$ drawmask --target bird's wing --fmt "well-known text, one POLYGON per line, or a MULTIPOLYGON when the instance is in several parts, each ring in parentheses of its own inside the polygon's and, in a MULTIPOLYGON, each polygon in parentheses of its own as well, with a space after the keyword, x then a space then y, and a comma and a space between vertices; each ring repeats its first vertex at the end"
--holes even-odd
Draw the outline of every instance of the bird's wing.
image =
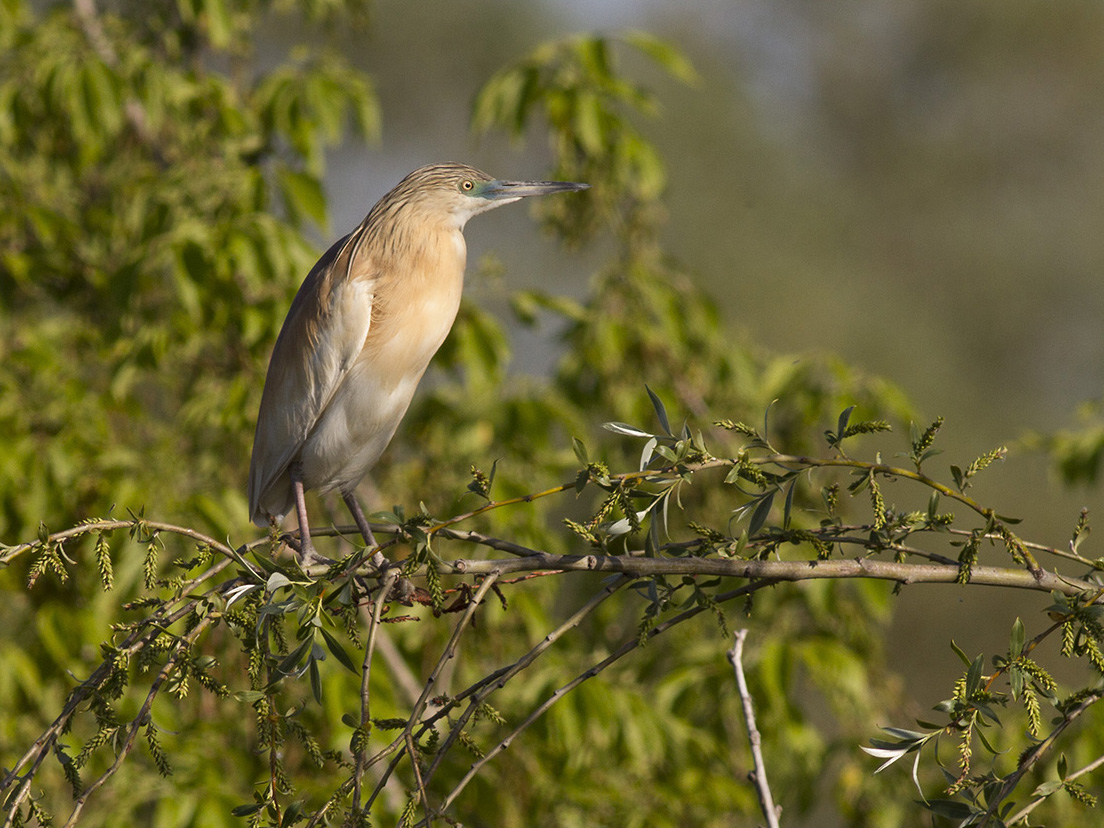
POLYGON ((373 265, 357 254, 364 226, 336 242, 315 264, 296 295, 273 350, 260 406, 251 463, 249 487, 251 520, 265 526, 270 514, 279 517, 288 512, 293 499, 288 480, 288 467, 320 419, 362 348, 371 324, 376 277, 373 265))

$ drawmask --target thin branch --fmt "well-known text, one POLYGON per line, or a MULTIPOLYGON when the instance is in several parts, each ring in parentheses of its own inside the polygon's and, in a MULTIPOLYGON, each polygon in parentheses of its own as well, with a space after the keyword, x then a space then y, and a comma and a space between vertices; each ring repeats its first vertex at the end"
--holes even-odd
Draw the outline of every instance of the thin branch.
POLYGON ((1102 698, 1104 694, 1097 692, 1087 697, 1074 708, 1064 715, 1061 721, 1050 734, 1023 755, 1016 770, 1006 778, 999 791, 991 798, 984 820, 981 824, 982 828, 990 823, 1001 803, 1014 790, 1021 780, 1051 747, 1062 733, 1079 717, 1102 698))
MULTIPOLYGON (((612 594, 632 580, 625 575, 608 584, 585 604, 514 663, 490 674, 463 691, 454 699, 458 702, 471 695, 471 700, 467 707, 452 727, 446 740, 439 750, 426 775, 431 781, 441 762, 461 733, 471 717, 494 691, 502 688, 509 681, 529 666, 567 632, 574 628, 612 594)), ((448 710, 443 710, 422 724, 427 727, 446 714, 448 710)))
POLYGON ((768 828, 779 828, 779 819, 781 808, 775 805, 773 797, 768 781, 765 761, 761 749, 761 736, 757 728, 752 699, 743 670, 742 657, 747 629, 736 630, 734 648, 726 653, 733 666, 738 689, 742 704, 753 761, 754 769, 749 775, 756 789, 761 809, 767 821, 768 828))
MULTIPOLYGON (((204 544, 228 558, 236 560, 239 553, 231 547, 214 538, 187 527, 137 518, 129 519, 109 519, 89 521, 49 535, 48 542, 59 542, 84 535, 140 527, 156 532, 163 532, 179 535, 204 544)), ((37 540, 6 547, 0 557, 0 564, 9 563, 22 554, 40 546, 43 542, 37 540)), ((260 545, 267 543, 269 539, 263 538, 245 545, 241 551, 248 551, 260 545)))
MULTIPOLYGON (((438 529, 437 534, 446 539, 472 543, 525 558, 547 555, 547 552, 474 531, 463 531, 450 528, 438 529)), ((870 526, 857 524, 821 527, 807 530, 829 544, 848 544, 871 549, 870 535, 844 535, 839 532, 870 532, 870 526)), ((1056 547, 1020 539, 1021 543, 1028 549, 1073 561, 1088 567, 1095 567, 1095 561, 1056 547)), ((889 542, 885 547, 885 551, 900 552, 925 558, 941 564, 959 565, 957 560, 909 546, 899 542, 889 542)), ((660 547, 660 552, 679 552, 708 548, 712 543, 703 537, 664 544, 660 547)), ((312 535, 327 536, 343 536, 357 532, 356 527, 351 525, 311 529, 312 535)), ((775 533, 760 534, 748 541, 748 549, 760 548, 787 539, 775 533)), ((372 525, 375 534, 400 534, 402 528, 389 524, 372 525)), ((970 538, 974 531, 941 526, 940 532, 970 538)), ((1004 540, 999 534, 984 534, 981 539, 993 542, 1004 540)), ((930 531, 922 528, 909 533, 909 536, 930 531)), ((386 545, 394 545, 393 541, 386 545)))
POLYGON ((355 756, 353 803, 352 807, 355 814, 360 812, 361 788, 365 767, 365 759, 367 747, 367 740, 370 724, 370 682, 371 668, 383 606, 400 571, 395 567, 386 572, 379 587, 379 593, 373 603, 372 613, 369 618, 367 639, 362 667, 361 693, 361 710, 360 725, 363 741, 355 756))
POLYGON ((418 794, 422 804, 423 810, 426 815, 425 819, 428 822, 430 818, 430 805, 428 796, 419 763, 418 752, 415 746, 413 736, 411 732, 408 730, 404 732, 407 753, 410 758, 411 763, 415 777, 418 794))
MULTIPOLYGON (((628 654, 636 650, 641 645, 641 639, 636 636, 628 639, 614 652, 561 687, 533 710, 527 718, 493 748, 471 765, 468 771, 447 796, 437 812, 444 812, 487 763, 506 750, 517 736, 530 726, 558 701, 585 681, 596 676, 628 654)), ((705 611, 707 607, 697 606, 686 610, 666 621, 658 624, 646 633, 646 638, 651 639, 705 611)), ((716 596, 715 603, 721 604, 771 585, 771 581, 758 581, 716 596)))
MULTIPOLYGON (((1037 807, 1044 802, 1048 797, 1042 796, 1035 799, 1015 814, 1007 819, 1006 825, 1011 826, 1024 819, 1037 807)), ((1104 764, 1104 756, 1100 756, 1088 764, 1076 771, 1067 775, 1064 781, 1073 781, 1082 776, 1092 772, 1104 764)))
MULTIPOLYGON (((405 751, 404 742, 413 731, 415 725, 421 718, 422 713, 436 685, 438 679, 445 666, 453 656, 458 646, 460 637, 469 625, 476 610, 498 578, 498 573, 492 571, 483 580, 470 602, 463 615, 457 623, 449 640, 442 652, 435 667, 427 678, 422 692, 414 706, 403 732, 392 744, 373 759, 370 764, 393 750, 399 749, 386 768, 366 804, 367 809, 371 806, 396 768, 405 751)), ((411 760, 417 761, 412 755, 411 760)))
POLYGON ((793 465, 807 467, 841 467, 873 472, 889 477, 895 477, 913 480, 937 491, 943 496, 961 503, 986 519, 995 516, 994 510, 983 506, 972 498, 957 490, 921 473, 881 463, 873 463, 844 457, 832 458, 819 458, 778 453, 761 457, 749 458, 750 462, 762 465, 774 464, 784 466, 793 465))

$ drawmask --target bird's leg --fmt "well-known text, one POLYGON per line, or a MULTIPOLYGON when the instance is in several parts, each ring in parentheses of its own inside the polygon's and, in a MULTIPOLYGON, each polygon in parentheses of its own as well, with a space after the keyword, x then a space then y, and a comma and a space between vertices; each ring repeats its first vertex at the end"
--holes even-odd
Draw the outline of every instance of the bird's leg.
POLYGON ((352 492, 342 493, 342 497, 350 512, 358 528, 369 548, 379 546, 376 540, 369 524, 357 500, 352 492))
POLYGON ((319 561, 320 557, 314 548, 311 538, 305 503, 305 494, 302 476, 302 469, 300 464, 294 462, 289 468, 289 474, 292 485, 300 534, 300 564, 304 566, 319 561))

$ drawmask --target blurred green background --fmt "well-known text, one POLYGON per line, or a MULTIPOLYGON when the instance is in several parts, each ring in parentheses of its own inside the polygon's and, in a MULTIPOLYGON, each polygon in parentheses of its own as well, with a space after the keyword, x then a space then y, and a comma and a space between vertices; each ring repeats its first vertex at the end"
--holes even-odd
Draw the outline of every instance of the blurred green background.
MULTIPOLYGON (((677 45, 696 68, 697 82, 684 85, 629 49, 621 71, 655 90, 659 112, 637 123, 668 164, 662 245, 719 304, 733 347, 759 348, 803 365, 826 352, 904 389, 924 425, 939 414, 947 418, 932 472, 1008 443, 1009 458, 977 480, 974 496, 1022 519, 1024 538, 1063 546, 1081 507, 1099 504, 1099 489, 1062 483, 1031 435, 1079 425, 1077 407, 1100 396, 1104 345, 1098 321, 1104 301, 1104 151, 1104 7, 1084 2, 818 2, 811 0, 732 2, 378 2, 364 5, 368 26, 325 25, 325 2, 314 0, 319 26, 276 14, 251 34, 243 69, 232 45, 200 52, 192 114, 169 130, 168 156, 138 167, 102 146, 89 174, 65 125, 48 119, 19 147, 3 181, 14 206, 0 225, 2 347, 0 542, 30 540, 41 518, 54 530, 89 515, 147 505, 152 516, 251 538, 243 499, 252 421, 268 354, 295 285, 320 249, 349 230, 406 171, 431 161, 462 160, 505 178, 537 177, 554 162, 539 126, 523 144, 497 133, 475 138, 468 127, 473 99, 490 75, 543 42, 577 32, 644 29, 677 45), (209 80, 267 70, 307 46, 330 50, 371 77, 372 89, 352 87, 340 113, 372 135, 377 97, 383 130, 368 144, 351 131, 321 159, 322 139, 306 140, 305 163, 260 173, 248 165, 273 145, 243 145, 260 134, 282 148, 297 137, 281 130, 279 89, 258 105, 260 127, 202 118, 234 95, 209 80), (150 203, 128 202, 126 185, 147 177, 158 184, 150 203), (74 180, 26 160, 52 156, 73 159, 74 180), (227 158, 203 156, 207 128, 235 147, 227 158), (38 234, 26 259, 41 269, 21 273, 25 223, 38 234), (129 233, 151 246, 137 262, 129 233), (324 206, 310 187, 322 175, 324 206), (97 191, 123 194, 104 207, 97 191)), ((563 322, 528 328, 514 324, 508 294, 524 286, 582 298, 611 241, 572 251, 547 242, 528 211, 514 208, 473 221, 467 230, 471 302, 508 326, 514 376, 548 376, 562 347, 563 322)), ((905 675, 913 714, 941 699, 960 665, 946 644, 953 634, 968 653, 1004 646, 1012 618, 1046 602, 972 590, 968 598, 936 587, 911 587, 898 596, 888 661, 905 675)), ((429 459, 410 452, 451 401, 466 426, 496 403, 457 392, 454 373, 430 372, 421 408, 394 452, 411 470, 380 470, 405 495, 432 471, 462 482, 467 459, 446 471, 439 438, 429 459)), ((41 660, 96 659, 94 643, 77 648, 63 634, 73 588, 41 587, 28 598, 13 579, 13 597, 0 612, 7 625, 38 611, 33 652, 41 660)), ((112 595, 79 605, 101 624, 112 595)), ((182 16, 218 2, 160 3, 182 16)), ((704 665, 723 645, 709 639, 694 654, 704 665)), ((463 359, 469 340, 446 348, 449 366, 463 359)), ((120 580, 139 578, 134 559, 117 564, 120 580)), ((0 691, 15 694, 22 674, 9 670, 0 691)), ((490 462, 488 437, 466 434, 490 462)), ((588 410, 595 423, 628 415, 588 410)), ((6 57, 4 81, 23 70, 6 57)), ((135 16, 136 3, 104 4, 135 16)), ((876 443, 898 451, 907 436, 876 443)), ((758 403, 758 389, 730 395, 758 403)), ((58 35, 53 51, 78 47, 58 35)), ((40 700, 43 717, 61 699, 40 700)), ((3 111, 0 135, 15 121, 3 111)))
MULTIPOLYGON (((653 73, 662 111, 643 128, 660 149, 670 172, 664 245, 719 302, 733 337, 782 352, 834 352, 857 368, 886 377, 907 392, 921 421, 946 416, 937 468, 1003 444, 1013 448, 1007 460, 977 483, 978 496, 1025 520, 1024 532, 1037 541, 1063 546, 1082 506, 1099 507, 1099 490, 1060 482, 1044 452, 1027 450, 1025 435, 1078 426, 1077 407, 1100 396, 1104 378, 1104 143, 1104 7, 1078 2, 818 2, 807 0, 737 0, 733 2, 615 2, 579 2, 524 3, 457 2, 427 14, 416 4, 378 3, 379 37, 347 44, 347 53, 376 76, 387 121, 379 148, 347 147, 335 156, 327 182, 335 230, 351 227, 403 171, 435 158, 461 157, 498 175, 520 177, 542 164, 540 155, 517 155, 505 141, 469 139, 465 122, 472 94, 488 70, 517 57, 518 45, 576 30, 642 28, 672 41, 692 60, 700 79, 691 88, 653 73)), ((503 260, 509 285, 552 285, 569 293, 583 293, 588 271, 534 241, 538 231, 520 211, 504 211, 467 229, 472 262, 490 250, 503 260), (543 248, 552 260, 531 261, 543 248)), ((901 595, 897 619, 903 632, 920 613, 932 634, 919 640, 909 631, 904 668, 917 698, 932 702, 938 675, 958 664, 944 642, 962 620, 960 600, 920 586, 901 595)), ((991 647, 1010 623, 1003 596, 991 594, 970 647, 991 647)), ((540 370, 555 343, 520 335, 515 370, 540 370)), ((469 295, 493 309, 496 292, 477 283, 469 295)))

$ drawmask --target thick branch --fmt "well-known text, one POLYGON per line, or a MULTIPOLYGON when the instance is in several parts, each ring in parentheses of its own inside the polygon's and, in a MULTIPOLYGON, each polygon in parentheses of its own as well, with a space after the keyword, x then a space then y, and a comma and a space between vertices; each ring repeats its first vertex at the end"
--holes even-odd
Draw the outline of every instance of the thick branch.
MULTIPOLYGON (((906 585, 925 583, 955 583, 961 574, 958 565, 901 563, 861 558, 842 560, 767 561, 697 557, 659 558, 630 555, 618 556, 594 555, 557 555, 541 553, 521 558, 482 560, 460 559, 444 563, 443 567, 457 574, 506 573, 539 570, 617 572, 642 577, 661 575, 706 575, 777 581, 864 578, 893 581, 906 585)), ((1070 596, 1098 590, 1099 586, 1080 579, 1068 578, 1046 570, 1031 572, 1016 568, 976 566, 970 570, 970 584, 1044 591, 1055 590, 1070 596)))

